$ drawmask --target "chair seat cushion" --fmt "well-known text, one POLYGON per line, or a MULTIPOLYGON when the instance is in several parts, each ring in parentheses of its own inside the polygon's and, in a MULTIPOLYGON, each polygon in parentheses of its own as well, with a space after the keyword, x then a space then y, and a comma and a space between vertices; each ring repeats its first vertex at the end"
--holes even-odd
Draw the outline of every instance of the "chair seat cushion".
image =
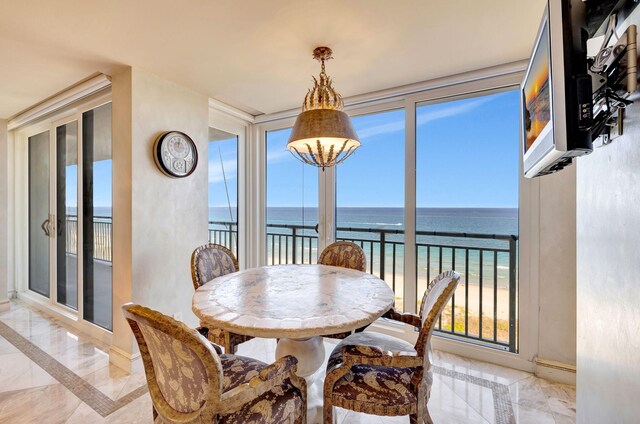
POLYGON ((254 377, 258 376, 259 371, 267 367, 267 364, 258 360, 246 357, 227 354, 220 355, 220 358, 223 370, 223 392, 228 391, 240 385, 250 381, 254 377))
MULTIPOLYGON (((332 392, 332 403, 336 406, 346 407, 350 409, 360 409, 352 407, 354 402, 367 403, 374 405, 398 406, 415 404, 417 400, 415 390, 411 385, 411 381, 416 368, 403 368, 376 366, 357 364, 334 384, 332 392)), ((405 341, 379 333, 364 332, 351 335, 338 344, 330 356, 327 368, 328 372, 342 363, 342 348, 346 345, 360 345, 377 347, 386 350, 392 351, 415 352, 414 347, 405 341)))
POLYGON ((219 416, 218 423, 231 424, 243 423, 260 424, 285 423, 291 422, 289 419, 297 414, 306 413, 306 411, 302 411, 303 407, 302 397, 299 391, 287 380, 284 384, 273 389, 245 404, 241 409, 231 414, 219 416))

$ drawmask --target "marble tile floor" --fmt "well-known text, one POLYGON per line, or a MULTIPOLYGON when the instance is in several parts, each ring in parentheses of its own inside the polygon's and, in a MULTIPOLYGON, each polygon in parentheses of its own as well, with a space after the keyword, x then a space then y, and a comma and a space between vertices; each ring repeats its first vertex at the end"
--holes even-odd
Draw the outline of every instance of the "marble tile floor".
MULTIPOLYGON (((11 303, 11 310, 0 313, 0 423, 36 423, 40 424, 73 423, 151 423, 151 401, 146 389, 144 371, 140 360, 135 361, 131 375, 108 363, 107 347, 73 329, 64 327, 58 322, 17 301, 11 303)), ((575 423, 575 387, 547 382, 528 373, 468 359, 435 350, 434 385, 428 407, 436 424, 512 423, 559 424, 575 423)), ((275 340, 255 339, 240 346, 238 354, 272 362, 275 354, 275 340)), ((338 424, 365 423, 408 423, 408 417, 378 417, 337 409, 335 414, 338 424)), ((327 356, 338 341, 326 339, 327 356)))

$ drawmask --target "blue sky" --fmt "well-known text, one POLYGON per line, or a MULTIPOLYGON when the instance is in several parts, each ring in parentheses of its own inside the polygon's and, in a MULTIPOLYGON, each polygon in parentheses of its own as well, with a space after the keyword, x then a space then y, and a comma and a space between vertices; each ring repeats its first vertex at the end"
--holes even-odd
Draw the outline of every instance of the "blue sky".
MULTIPOLYGON (((417 139, 416 178, 418 207, 518 207, 519 114, 519 90, 512 90, 507 92, 419 106, 417 110, 417 139)), ((363 145, 347 161, 337 166, 337 207, 402 207, 404 203, 404 122, 404 110, 400 109, 375 114, 353 117, 353 123, 363 145)), ((311 207, 317 206, 317 169, 296 160, 285 148, 291 129, 286 129, 267 133, 267 206, 274 206, 311 207)), ((220 173, 211 169, 220 161, 217 150, 210 149, 210 181, 214 180, 209 192, 210 206, 226 206, 226 199, 215 194, 224 193, 224 187, 216 176, 220 173)), ((236 175, 234 158, 237 154, 234 141, 220 143, 228 184, 236 175)), ((235 190, 231 197, 235 205, 235 190)))
MULTIPOLYGON (((518 207, 519 115, 519 90, 512 90, 507 92, 420 106, 416 110, 417 130, 416 186, 418 207, 518 207)), ((337 166, 337 207, 402 207, 404 203, 404 110, 400 109, 368 115, 353 117, 353 124, 363 144, 347 161, 337 166)), ((267 206, 317 207, 318 201, 318 168, 300 163, 286 149, 290 128, 267 133, 267 206)), ((235 137, 210 144, 208 154, 209 206, 228 207, 227 188, 232 209, 237 205, 237 141, 235 137), (227 186, 226 190, 222 173, 221 160, 225 170, 227 186)), ((94 201, 96 206, 111 206, 111 160, 94 162, 94 201)), ((67 172, 67 197, 70 207, 75 197, 77 167, 73 166, 67 172)))

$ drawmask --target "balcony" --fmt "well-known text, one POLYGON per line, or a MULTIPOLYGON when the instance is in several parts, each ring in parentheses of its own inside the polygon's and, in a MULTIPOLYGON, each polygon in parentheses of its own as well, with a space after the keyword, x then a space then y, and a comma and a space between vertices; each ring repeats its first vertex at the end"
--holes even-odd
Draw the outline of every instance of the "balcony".
MULTIPOLYGON (((438 333, 443 336, 472 342, 511 352, 517 352, 517 253, 518 235, 479 234, 451 232, 416 231, 416 291, 418 295, 416 310, 420 308, 420 300, 430 280, 444 270, 454 269, 463 277, 457 291, 442 315, 437 327, 438 333)), ((338 227, 336 240, 351 241, 361 246, 367 256, 368 272, 384 279, 396 294, 396 309, 404 310, 404 298, 402 294, 404 286, 404 230, 389 229, 338 227)), ((317 248, 318 238, 313 226, 282 224, 267 224, 267 264, 304 264, 315 263, 318 253, 317 248)), ((237 253, 237 223, 224 221, 209 221, 209 242, 222 244, 237 253)))

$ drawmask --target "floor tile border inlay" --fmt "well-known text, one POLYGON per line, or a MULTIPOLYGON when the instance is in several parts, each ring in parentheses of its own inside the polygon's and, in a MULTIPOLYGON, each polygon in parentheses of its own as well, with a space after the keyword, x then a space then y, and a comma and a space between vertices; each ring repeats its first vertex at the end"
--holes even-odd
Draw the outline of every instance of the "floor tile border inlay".
POLYGON ((508 386, 502 384, 478 377, 437 366, 433 366, 434 373, 444 376, 451 377, 458 380, 468 382, 472 384, 487 388, 492 390, 493 396, 495 416, 495 424, 516 424, 515 416, 510 398, 508 386))
POLYGON ((147 386, 144 385, 134 390, 122 397, 114 401, 73 372, 43 350, 8 326, 4 322, 0 321, 0 335, 12 344, 26 356, 49 374, 64 386, 77 397, 103 417, 107 416, 135 400, 147 392, 147 386))

